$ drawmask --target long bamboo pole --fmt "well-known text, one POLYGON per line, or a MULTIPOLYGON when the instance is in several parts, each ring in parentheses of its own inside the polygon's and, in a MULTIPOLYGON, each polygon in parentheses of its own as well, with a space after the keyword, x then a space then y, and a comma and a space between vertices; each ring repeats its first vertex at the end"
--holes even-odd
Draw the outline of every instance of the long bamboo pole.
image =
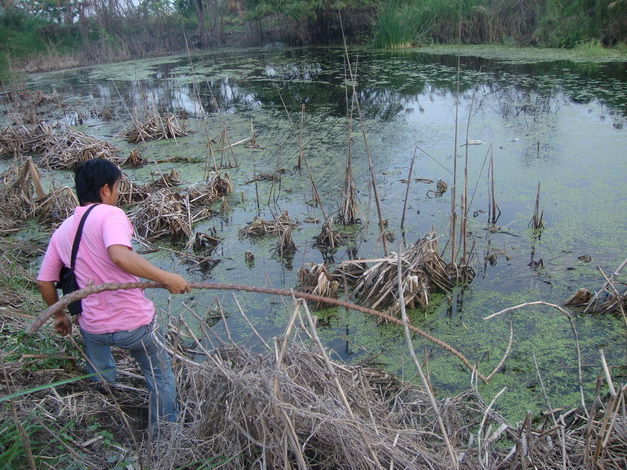
MULTIPOLYGON (((230 290, 260 293, 291 297, 301 298, 309 301, 325 303, 358 311, 379 317, 386 321, 403 326, 402 321, 396 317, 365 307, 341 300, 285 289, 270 288, 236 284, 208 283, 189 283, 192 289, 230 290)), ((50 306, 43 312, 29 325, 25 331, 27 335, 32 335, 56 312, 65 308, 72 302, 85 298, 90 295, 107 291, 123 289, 130 289, 165 288, 161 283, 143 281, 145 282, 121 283, 108 283, 97 285, 93 285, 64 296, 54 304, 50 306)), ((409 325, 410 330, 422 336, 457 357, 466 367, 469 371, 474 372, 476 369, 465 356, 451 346, 426 332, 412 325, 409 325)), ((487 384, 487 377, 476 371, 478 377, 487 384)))

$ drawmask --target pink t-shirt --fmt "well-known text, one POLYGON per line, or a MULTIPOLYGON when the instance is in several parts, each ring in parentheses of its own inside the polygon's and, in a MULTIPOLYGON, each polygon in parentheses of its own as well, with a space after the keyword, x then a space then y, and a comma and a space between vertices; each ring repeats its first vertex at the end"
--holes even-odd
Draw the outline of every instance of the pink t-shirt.
MULTIPOLYGON (((123 210, 111 205, 99 204, 87 217, 77 255, 75 269, 78 285, 84 287, 90 284, 137 282, 137 277, 127 273, 113 263, 108 256, 107 247, 114 245, 121 245, 132 249, 131 241, 133 227, 123 210)), ((132 330, 150 323, 154 316, 154 305, 145 296, 141 289, 107 291, 91 295, 81 301, 83 310, 78 317, 79 326, 88 333, 98 334, 132 330)), ((81 218, 89 206, 78 206, 72 216, 68 217, 53 234, 38 274, 38 281, 58 281, 60 268, 64 265, 69 266, 74 238, 81 218)))

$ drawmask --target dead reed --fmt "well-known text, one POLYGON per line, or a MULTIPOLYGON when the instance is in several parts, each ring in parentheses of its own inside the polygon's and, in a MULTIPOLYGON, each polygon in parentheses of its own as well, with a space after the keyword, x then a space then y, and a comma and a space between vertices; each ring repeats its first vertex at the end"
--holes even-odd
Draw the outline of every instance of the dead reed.
POLYGON ((122 176, 119 181, 118 186, 118 203, 122 205, 132 205, 144 200, 148 196, 149 188, 147 185, 140 185, 133 182, 126 174, 122 173, 122 176))
POLYGON ((173 241, 186 240, 192 235, 193 218, 189 210, 189 202, 185 196, 168 188, 164 188, 156 192, 148 193, 145 199, 138 203, 136 207, 128 214, 131 221, 136 229, 137 235, 146 241, 152 241, 162 237, 168 237, 173 241))
MULTIPOLYGON (((403 291, 406 307, 415 308, 419 305, 424 308, 428 307, 430 293, 436 291, 449 291, 452 287, 451 275, 447 266, 439 255, 437 247, 437 238, 432 232, 425 237, 418 240, 415 244, 408 246, 405 252, 401 254, 403 287, 403 291)), ((401 307, 398 303, 397 289, 396 254, 394 257, 372 260, 375 264, 360 275, 352 286, 352 295, 356 297, 359 304, 374 309, 388 309, 389 314, 397 313, 401 307)), ((353 266, 351 276, 355 275, 353 266)))
POLYGON ((144 166, 149 162, 137 149, 133 149, 129 154, 128 158, 119 165, 125 167, 138 168, 144 166))
POLYGON ((298 250, 291 236, 292 227, 288 225, 280 232, 278 241, 276 245, 275 252, 279 259, 291 261, 293 254, 298 250))
POLYGON ((3 230, 10 231, 21 224, 26 220, 36 218, 44 225, 53 225, 60 222, 70 215, 78 203, 72 191, 68 187, 56 188, 46 194, 40 181, 40 173, 29 156, 20 167, 13 165, 6 170, 1 177, 3 185, 0 189, 0 209, 4 218, 3 230))
MULTIPOLYGON (((420 388, 400 380, 376 367, 366 364, 348 365, 331 361, 325 353, 308 342, 305 331, 295 338, 289 327, 265 354, 254 353, 229 341, 209 352, 186 323, 170 329, 181 332, 177 336, 192 338, 193 347, 177 347, 173 365, 179 386, 181 421, 163 430, 157 439, 141 441, 136 450, 122 420, 128 421, 139 439, 145 422, 142 416, 147 405, 145 392, 136 365, 117 357, 121 379, 112 396, 95 391, 85 380, 58 386, 51 390, 36 391, 14 399, 15 417, 5 412, 0 419, 4 427, 16 420, 31 428, 30 441, 53 441, 43 456, 50 461, 69 454, 74 462, 89 468, 109 468, 120 459, 142 463, 156 470, 212 463, 225 470, 260 468, 338 469, 419 468, 445 469, 450 467, 427 394, 420 388), (116 436, 116 447, 92 432, 94 424, 116 436), (202 362, 193 362, 190 355, 206 357, 202 362)), ((627 419, 623 405, 627 386, 612 387, 613 393, 601 394, 604 379, 600 378, 595 396, 587 408, 556 410, 512 424, 502 417, 473 390, 437 401, 461 467, 472 469, 523 468, 557 468, 569 470, 584 468, 621 469, 627 457, 627 440, 623 432, 627 419)), ((29 372, 23 365, 38 358, 23 357, 3 364, 7 380, 0 387, 4 396, 10 383, 13 390, 75 377, 76 373, 58 369, 29 372)), ((22 320, 1 313, 3 329, 22 320)), ((299 312, 289 324, 304 324, 299 312)), ((79 360, 70 351, 68 358, 79 360)))
POLYGON ((6 127, 0 135, 0 155, 7 156, 18 157, 25 154, 39 154, 56 145, 57 141, 53 130, 49 125, 42 121, 32 128, 28 128, 22 124, 6 127))
POLYGON ((232 181, 226 172, 223 175, 217 174, 205 183, 191 186, 187 190, 192 207, 196 207, 205 205, 212 204, 232 192, 233 188, 232 181))
POLYGON ((291 220, 286 209, 279 216, 275 215, 273 221, 267 221, 260 217, 255 217, 253 221, 248 224, 247 226, 240 230, 240 236, 245 237, 258 237, 267 235, 274 236, 280 236, 285 232, 288 227, 292 228, 296 226, 297 222, 291 220))
POLYGON ((322 226, 320 234, 315 238, 315 245, 321 248, 325 248, 333 250, 345 242, 345 238, 337 231, 333 229, 334 218, 328 217, 322 226))
MULTIPOLYGON (((283 335, 267 346, 265 354, 254 353, 229 341, 209 351, 183 320, 176 329, 193 338, 194 354, 203 354, 205 362, 192 362, 184 351, 177 350, 175 367, 180 386, 184 425, 175 425, 153 444, 149 457, 151 466, 158 469, 194 462, 219 463, 223 469, 272 468, 328 469, 428 468, 439 469, 452 468, 427 392, 421 388, 399 380, 390 374, 367 364, 348 365, 331 361, 318 341, 313 320, 305 304, 297 302, 283 335), (293 331, 300 324, 301 330, 293 331)), ((511 425, 493 409, 504 388, 489 405, 485 403, 477 391, 470 390, 454 397, 438 400, 438 406, 460 467, 475 469, 520 468, 621 468, 627 456, 627 439, 622 431, 627 419, 623 404, 627 385, 617 388, 610 384, 610 395, 601 395, 602 377, 589 409, 553 410, 535 419, 530 413, 522 422, 511 425)))
POLYGON ((181 184, 178 171, 175 169, 171 169, 169 173, 160 173, 158 178, 147 184, 147 190, 157 190, 165 188, 170 188, 181 184))
POLYGON ((536 199, 534 207, 534 213, 530 222, 529 221, 529 225, 534 230, 534 235, 539 237, 541 233, 544 228, 543 219, 543 211, 540 210, 540 193, 541 183, 538 183, 536 199))
MULTIPOLYGON (((602 287, 592 295, 588 290, 588 296, 585 300, 585 302, 579 302, 586 305, 585 311, 590 311, 602 314, 620 314, 624 320, 627 328, 627 283, 618 281, 618 277, 627 265, 627 259, 625 259, 617 269, 611 275, 607 276, 599 266, 596 266, 605 281, 602 287)), ((577 292, 582 291, 580 288, 577 292)))
MULTIPOLYGON (((303 266, 298 271, 298 283, 296 288, 298 291, 331 298, 338 298, 338 290, 340 283, 331 276, 324 264, 315 264, 309 269, 303 266)), ((323 302, 312 302, 314 311, 329 305, 323 302)))
POLYGON ((78 163, 95 158, 103 158, 118 164, 122 162, 119 156, 117 148, 107 142, 85 134, 82 132, 67 127, 59 133, 55 133, 52 137, 48 134, 43 134, 42 137, 47 140, 40 145, 46 145, 41 154, 38 164, 41 167, 59 169, 73 169, 78 163))
POLYGON ((188 135, 184 126, 180 126, 175 115, 164 118, 160 115, 155 106, 150 110, 146 110, 144 118, 140 119, 136 108, 132 118, 132 125, 128 128, 122 131, 120 135, 124 136, 129 143, 141 143, 152 140, 158 140, 174 138, 188 135))
POLYGON ((188 240, 192 238, 192 228, 194 224, 206 218, 214 213, 208 206, 232 191, 232 185, 228 175, 221 176, 217 175, 206 183, 194 185, 183 191, 175 191, 170 187, 178 183, 178 173, 173 169, 170 173, 162 174, 161 178, 142 187, 137 187, 127 178, 123 178, 120 190, 120 197, 127 202, 139 202, 129 213, 129 217, 137 229, 137 233, 144 241, 152 241, 162 237, 168 237, 173 241, 188 240))

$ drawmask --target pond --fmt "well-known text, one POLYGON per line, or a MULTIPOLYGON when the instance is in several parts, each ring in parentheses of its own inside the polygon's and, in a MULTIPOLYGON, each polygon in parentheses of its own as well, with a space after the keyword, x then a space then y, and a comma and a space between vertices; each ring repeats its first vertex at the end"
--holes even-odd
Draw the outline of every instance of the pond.
MULTIPOLYGON (((486 375, 496 366, 508 347, 511 320, 514 333, 512 349, 503 368, 489 383, 477 386, 487 402, 506 386, 495 407, 514 421, 530 410, 580 405, 575 338, 566 316, 547 306, 529 306, 487 321, 483 318, 504 308, 540 300, 559 305, 581 286, 594 291, 604 283, 597 265, 608 275, 625 259, 627 199, 621 189, 627 182, 626 143, 627 85, 625 62, 595 63, 503 53, 488 55, 472 50, 461 56, 435 49, 394 52, 349 50, 351 78, 345 52, 342 48, 276 48, 226 49, 30 76, 28 84, 64 95, 64 103, 52 118, 115 144, 123 155, 136 147, 152 161, 173 157, 189 158, 190 163, 163 163, 125 172, 136 181, 151 182, 154 173, 177 169, 184 186, 203 180, 210 138, 219 143, 224 130, 231 144, 249 138, 253 127, 259 149, 237 145, 218 155, 234 185, 227 210, 193 227, 205 234, 214 228, 221 241, 213 256, 222 261, 210 270, 184 264, 179 254, 185 244, 157 243, 161 249, 145 255, 156 265, 179 272, 191 280, 295 288, 298 268, 315 263, 337 263, 357 257, 370 259, 383 256, 368 160, 370 155, 382 211, 395 240, 388 242, 388 250, 399 251, 399 242, 413 243, 433 230, 442 249, 448 240, 455 153, 457 157, 457 196, 462 193, 464 165, 467 160, 469 220, 476 276, 470 284, 447 295, 434 295, 428 311, 410 311, 413 324, 458 349, 486 375), (337 214, 341 201, 349 139, 349 113, 351 158, 361 221, 348 245, 324 254, 312 244, 321 226, 307 221, 337 214), (133 114, 153 105, 176 116, 192 132, 186 137, 136 145, 127 144, 118 133, 130 124, 133 114), (284 211, 300 222, 291 234, 298 250, 291 261, 273 256, 276 239, 254 241, 237 235, 256 215, 268 220, 284 211), (497 230, 489 230, 488 213, 491 185, 487 169, 493 157, 495 200, 500 211, 497 230), (537 239, 530 227, 539 187, 544 229, 537 239), (253 181, 260 174, 275 174, 281 169, 281 182, 253 181), (440 198, 433 195, 439 178, 450 188, 440 198), (353 82, 359 101, 359 110, 349 108, 353 82), (414 164, 405 208, 406 183, 412 159, 414 164), (323 207, 313 205, 312 179, 323 207), (301 150, 307 163, 300 171, 295 169, 301 150), (243 261, 246 250, 254 253, 254 264, 243 261), (112 120, 101 119, 104 109, 114 115, 112 120)), ((375 362, 409 380, 417 379, 401 329, 395 325, 375 325, 374 319, 357 312, 331 309, 318 312, 319 332, 335 359, 375 362)), ((590 400, 595 378, 602 373, 599 349, 603 348, 616 379, 625 381, 625 326, 621 318, 573 312, 583 362, 583 385, 590 400)), ((197 291, 168 303, 163 293, 149 292, 158 305, 175 315, 203 312, 217 295, 228 316, 227 327, 236 341, 257 349, 259 343, 238 313, 231 292, 197 291)), ((471 374, 455 358, 418 336, 414 346, 427 367, 434 388, 440 396, 458 392, 471 386, 471 374)), ((268 340, 283 333, 289 313, 276 297, 240 293, 237 298, 260 334, 268 340)), ((69 174, 47 174, 57 184, 70 184, 69 174)), ((212 327, 220 335, 226 334, 223 320, 212 327)))

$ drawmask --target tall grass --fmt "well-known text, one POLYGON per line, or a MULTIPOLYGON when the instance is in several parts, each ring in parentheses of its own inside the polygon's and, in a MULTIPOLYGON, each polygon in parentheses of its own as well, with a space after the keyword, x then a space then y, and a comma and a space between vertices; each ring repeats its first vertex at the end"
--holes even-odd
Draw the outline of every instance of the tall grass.
POLYGON ((45 44, 39 32, 42 27, 46 26, 46 22, 38 19, 29 17, 20 13, 7 13, 0 18, 0 50, 6 54, 10 44, 10 53, 13 58, 23 58, 40 52, 46 48, 45 44))
POLYGON ((624 27, 624 19, 627 15, 627 0, 616 1, 604 0, 529 0, 522 2, 514 0, 390 0, 382 3, 372 30, 373 44, 378 47, 394 48, 415 45, 422 42, 453 43, 458 41, 458 29, 461 23, 463 43, 496 43, 553 47, 574 47, 583 43, 595 42, 606 45, 613 45, 627 42, 627 31, 624 27))
POLYGON ((375 47, 382 48, 397 49, 417 46, 427 34, 431 23, 428 19, 429 12, 417 7, 417 5, 400 0, 396 0, 383 5, 378 13, 375 25, 372 32, 372 42, 375 47))

